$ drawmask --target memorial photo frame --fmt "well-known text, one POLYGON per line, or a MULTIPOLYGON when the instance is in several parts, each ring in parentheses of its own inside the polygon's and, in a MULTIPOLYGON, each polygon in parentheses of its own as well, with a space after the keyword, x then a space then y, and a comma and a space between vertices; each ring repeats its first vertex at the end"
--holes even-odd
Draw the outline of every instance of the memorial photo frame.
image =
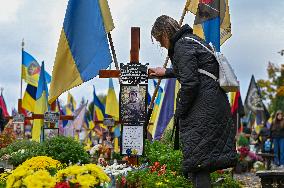
POLYGON ((141 122, 145 122, 146 118, 146 109, 147 107, 146 103, 147 91, 147 85, 137 86, 121 85, 120 88, 120 113, 121 121, 124 123, 130 123, 137 122, 137 123, 141 122))
POLYGON ((46 140, 54 137, 59 136, 59 128, 43 128, 43 140, 46 140))
POLYGON ((24 135, 26 139, 28 139, 32 138, 32 125, 28 124, 24 126, 24 135))
POLYGON ((24 123, 22 123, 14 122, 13 125, 13 129, 17 139, 23 139, 25 137, 24 130, 24 123))

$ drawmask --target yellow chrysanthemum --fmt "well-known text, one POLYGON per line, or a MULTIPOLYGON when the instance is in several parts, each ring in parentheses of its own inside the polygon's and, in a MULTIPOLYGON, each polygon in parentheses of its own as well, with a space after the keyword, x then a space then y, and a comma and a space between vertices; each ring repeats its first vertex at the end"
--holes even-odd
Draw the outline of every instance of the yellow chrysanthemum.
POLYGON ((33 174, 28 176, 23 179, 23 185, 27 186, 27 188, 35 188, 39 187, 52 188, 54 187, 56 183, 56 179, 54 177, 50 176, 49 172, 45 170, 39 170, 33 174))
MULTIPOLYGON (((19 166, 14 170, 11 173, 8 177, 6 182, 6 186, 7 188, 14 187, 19 187, 22 185, 23 181, 26 177, 33 176, 36 174, 39 174, 38 177, 42 176, 43 177, 47 177, 50 176, 46 169, 55 168, 57 168, 60 164, 60 162, 51 158, 52 157, 42 156, 37 156, 27 160, 19 166), (21 185, 19 186, 15 186, 16 183, 21 185), (41 170, 40 173, 36 171, 41 170), (47 175, 46 173, 48 173, 48 176, 47 175), (46 172, 41 172, 44 171, 46 172)), ((34 181, 29 184, 29 187, 36 187, 41 184, 39 183, 41 182, 36 182, 34 181)), ((53 185, 53 183, 52 179, 47 179, 46 178, 47 183, 50 180, 52 185, 53 185)), ((54 181, 55 183, 55 178, 54 181)))
POLYGON ((7 177, 8 177, 10 173, 6 172, 1 174, 0 175, 0 183, 5 183, 7 179, 7 177))
MULTIPOLYGON (((69 179, 70 182, 75 183, 79 183, 81 186, 83 179, 86 177, 84 176, 92 177, 90 180, 92 179, 92 182, 94 182, 96 186, 97 185, 101 183, 109 182, 111 180, 110 179, 105 173, 102 168, 94 164, 89 164, 81 166, 77 165, 70 166, 62 170, 59 170, 56 175, 57 182, 58 182, 62 181, 64 177, 68 179, 69 179), (80 180, 77 179, 79 178, 80 180)), ((91 183, 89 182, 85 182, 85 184, 91 183)))
POLYGON ((97 185, 99 183, 94 176, 93 176, 89 174, 84 174, 86 175, 78 175, 77 178, 78 183, 83 187, 91 187, 97 185))

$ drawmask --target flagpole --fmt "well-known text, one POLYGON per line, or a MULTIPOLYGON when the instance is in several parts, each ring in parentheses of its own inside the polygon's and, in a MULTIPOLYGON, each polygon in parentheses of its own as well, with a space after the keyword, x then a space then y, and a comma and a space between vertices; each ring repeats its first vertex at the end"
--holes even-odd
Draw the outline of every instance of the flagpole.
MULTIPOLYGON (((161 79, 158 79, 157 84, 154 91, 153 95, 151 99, 150 105, 148 107, 148 115, 147 119, 148 117, 147 123, 146 125, 148 126, 151 115, 153 110, 154 102, 158 92, 161 81, 161 79)), ((186 2, 186 6, 185 4, 182 15, 179 21, 179 25, 181 26, 182 24, 187 11, 187 8, 186 8, 190 1, 191 0, 189 0, 186 2)), ((166 68, 169 60, 169 56, 167 56, 163 66, 163 68, 166 68)))
POLYGON ((239 119, 239 112, 237 112, 237 127, 236 125, 237 129, 237 132, 236 132, 238 135, 239 126, 239 122, 240 124, 239 119))
POLYGON ((23 66, 22 68, 23 64, 22 66, 23 58, 24 44, 24 39, 22 39, 22 44, 21 42, 22 50, 22 56, 21 69, 21 79, 20 92, 20 99, 22 99, 22 70, 23 66))
POLYGON ((115 49, 113 43, 112 37, 110 31, 108 34, 108 38, 111 49, 112 54, 116 69, 117 70, 119 70, 119 68, 116 54, 115 49))

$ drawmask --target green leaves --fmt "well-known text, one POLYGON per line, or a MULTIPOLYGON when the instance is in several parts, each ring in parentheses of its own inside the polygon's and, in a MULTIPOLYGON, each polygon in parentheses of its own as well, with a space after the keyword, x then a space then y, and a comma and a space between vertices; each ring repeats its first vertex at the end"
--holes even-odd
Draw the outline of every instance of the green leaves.
POLYGON ((89 154, 85 151, 83 145, 76 141, 72 138, 71 137, 57 136, 59 137, 54 137, 42 143, 42 146, 47 156, 49 156, 53 158, 54 159, 58 160, 62 163, 69 164, 70 161, 73 164, 79 163, 84 164, 88 163, 90 160, 89 154))
POLYGON ((83 145, 76 141, 70 137, 58 136, 60 137, 54 137, 42 143, 26 140, 20 140, 16 141, 5 148, 0 149, 0 157, 7 153, 10 157, 8 162, 14 166, 17 166, 27 160, 35 156, 41 156, 45 155, 53 158, 54 159, 58 160, 62 163, 69 164, 70 161, 72 164, 78 163, 85 164, 89 162, 90 158, 87 152, 84 150, 83 145))
POLYGON ((181 151, 179 150, 174 150, 173 148, 158 141, 151 142, 147 140, 145 143, 145 155, 144 161, 148 161, 150 164, 151 166, 154 162, 158 162, 162 165, 165 164, 168 166, 166 167, 170 169, 173 171, 180 173, 181 171, 182 156, 183 156, 181 151))

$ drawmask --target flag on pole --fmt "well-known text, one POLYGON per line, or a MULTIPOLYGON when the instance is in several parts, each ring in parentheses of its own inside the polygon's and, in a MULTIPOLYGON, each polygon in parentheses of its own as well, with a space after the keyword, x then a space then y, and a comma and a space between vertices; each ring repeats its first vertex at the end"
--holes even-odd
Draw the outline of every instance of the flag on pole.
POLYGON ((73 96, 70 92, 68 92, 67 101, 66 108, 65 106, 66 110, 66 115, 72 115, 73 111, 74 112, 76 108, 76 102, 73 96))
MULTIPOLYGON (((24 79, 26 83, 27 83, 33 86, 37 87, 38 82, 41 68, 40 67, 39 63, 37 61, 33 56, 26 52, 27 51, 22 50, 22 79, 24 79)), ((51 76, 46 72, 45 71, 46 81, 48 83, 50 83, 51 79, 51 76)))
MULTIPOLYGON (((151 124, 152 123, 148 128, 148 131, 151 135, 153 139, 154 136, 156 131, 158 119, 160 110, 160 106, 161 106, 160 104, 162 100, 163 95, 163 91, 162 87, 159 86, 158 92, 155 101, 152 113, 150 120, 151 124)), ((157 83, 154 79, 153 81, 155 89, 157 85, 157 83)))
POLYGON ((24 96, 22 102, 22 107, 27 110, 31 112, 34 112, 34 110, 36 99, 37 87, 34 86, 30 84, 27 84, 26 90, 24 94, 24 96))
POLYGON ((0 107, 2 110, 2 112, 5 117, 9 116, 9 115, 6 104, 2 91, 1 90, 0 103, 0 107))
POLYGON ((72 120, 68 121, 68 123, 64 128, 64 134, 65 136, 76 137, 74 138, 79 139, 79 135, 75 132, 77 131, 77 132, 81 129, 84 122, 84 118, 86 110, 86 108, 87 104, 84 104, 82 105, 71 114, 74 116, 74 120, 72 120))
MULTIPOLYGON (((48 109, 48 100, 47 102, 48 95, 48 91, 47 84, 45 76, 44 62, 42 62, 41 70, 39 79, 38 84, 38 86, 36 94, 36 100, 35 104, 34 113, 39 114, 44 114, 48 109)), ((35 119, 33 123, 32 134, 32 140, 40 142, 41 128, 42 130, 43 123, 43 119, 35 119)))
POLYGON ((232 101, 231 112, 233 119, 234 122, 238 129, 238 132, 242 132, 243 128, 241 124, 241 119, 245 114, 243 103, 241 98, 240 91, 236 92, 231 92, 234 93, 234 97, 232 101))
MULTIPOLYGON (((106 99, 106 103, 105 114, 110 116, 114 118, 114 120, 118 121, 119 119, 119 105, 115 92, 113 84, 113 82, 112 78, 109 78, 109 86, 108 93, 106 99)), ((114 135, 114 152, 118 153, 119 152, 118 139, 121 135, 120 132, 120 125, 116 125, 113 129, 114 135)))
POLYGON ((81 1, 75 0, 69 0, 61 33, 52 74, 52 79, 50 89, 49 103, 51 103, 64 92, 89 80, 97 76, 100 69, 105 69, 110 65, 112 61, 107 38, 107 33, 111 31, 114 27, 109 8, 106 0, 85 0, 81 1))
POLYGON ((229 8, 228 0, 187 0, 186 9, 196 15, 193 28, 193 33, 206 40, 207 43, 212 43, 215 47, 217 51, 220 51, 220 46, 228 39, 232 36, 231 31, 231 26, 229 8))
POLYGON ((119 118, 119 105, 115 92, 113 84, 113 82, 112 78, 109 78, 109 86, 108 93, 106 97, 106 101, 105 114, 106 114, 113 117, 116 120, 120 119, 119 118))
POLYGON ((246 111, 251 111, 256 117, 256 124, 258 125, 262 124, 268 120, 270 116, 270 115, 267 109, 262 100, 261 93, 253 75, 252 75, 246 98, 245 101, 245 107, 246 111))
POLYGON ((161 108, 156 129, 154 139, 157 140, 161 139, 162 135, 163 134, 165 129, 166 129, 173 118, 174 116, 175 105, 175 101, 178 89, 178 84, 176 79, 172 78, 167 80, 165 86, 165 92, 161 106, 161 108))
MULTIPOLYGON (((105 107, 99 99, 96 94, 95 87, 94 85, 93 87, 93 105, 94 103, 93 119, 95 121, 103 121, 105 117, 105 107)), ((100 129, 106 129, 106 127, 102 124, 98 124, 100 125, 100 129)))

